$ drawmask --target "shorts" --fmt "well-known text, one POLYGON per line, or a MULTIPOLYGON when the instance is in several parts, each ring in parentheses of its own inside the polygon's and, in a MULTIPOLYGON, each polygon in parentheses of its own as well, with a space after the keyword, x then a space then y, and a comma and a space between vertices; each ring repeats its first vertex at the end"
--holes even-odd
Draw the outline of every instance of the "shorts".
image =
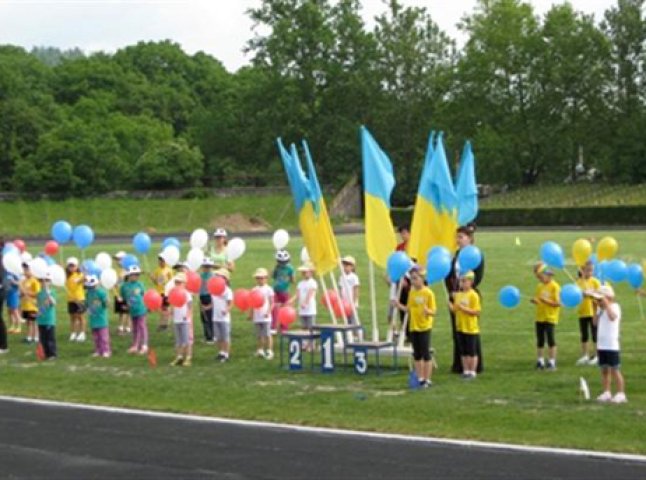
POLYGON ((548 322, 536 322, 536 326, 537 348, 542 348, 545 346, 546 340, 549 347, 551 348, 556 346, 555 335, 555 324, 548 322))
POLYGON ((460 354, 462 356, 474 357, 478 355, 477 354, 478 334, 470 334, 459 332, 457 332, 457 336, 460 354))
POLYGON ((182 323, 174 323, 175 341, 175 346, 180 347, 189 346, 189 322, 184 322, 182 323))
POLYGON ((18 292, 16 292, 10 291, 6 298, 6 300, 7 308, 11 310, 15 310, 19 309, 20 303, 20 297, 18 292))
POLYGON ((605 368, 614 369, 616 370, 620 368, 620 351, 604 350, 597 350, 598 364, 601 369, 605 368))
POLYGON ((597 340, 597 328, 594 324, 592 317, 580 317, 579 320, 580 333, 581 343, 587 343, 591 337, 594 344, 597 340))
POLYGON ((213 335, 215 341, 224 342, 230 342, 231 326, 229 322, 217 321, 213 321, 213 335))
POLYGON ((128 313, 128 306, 126 302, 122 300, 123 301, 119 301, 115 296, 114 303, 114 313, 119 314, 124 314, 128 313))
POLYGON ((79 301, 75 302, 68 302, 67 307, 68 305, 68 313, 71 314, 83 314, 86 310, 85 303, 82 301, 79 301))
POLYGON ((30 322, 36 321, 37 317, 37 312, 31 311, 22 311, 22 318, 27 321, 30 322))
POLYGON ((302 327, 302 328, 307 329, 311 329, 315 324, 316 315, 300 315, 300 319, 302 327))
POLYGON ((431 359, 430 347, 431 341, 431 329, 424 331, 410 331, 411 340, 411 344, 413 349, 413 357, 415 361, 430 361, 431 359))
POLYGON ((256 333, 256 337, 259 338, 264 338, 269 337, 271 336, 270 327, 270 323, 268 322, 264 322, 260 323, 255 323, 254 325, 256 333))
POLYGON ((162 299, 162 311, 167 312, 170 306, 168 298, 169 297, 165 295, 161 295, 162 299))

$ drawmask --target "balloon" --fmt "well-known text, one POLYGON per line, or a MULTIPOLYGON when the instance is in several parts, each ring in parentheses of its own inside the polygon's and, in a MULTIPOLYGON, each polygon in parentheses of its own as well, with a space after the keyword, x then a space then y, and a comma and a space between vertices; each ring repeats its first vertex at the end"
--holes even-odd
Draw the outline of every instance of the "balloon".
POLYGON ((64 269, 59 265, 55 264, 48 267, 51 278, 52 284, 56 287, 64 287, 66 280, 66 274, 64 269))
POLYGON ((102 270, 97 264, 94 260, 88 259, 82 262, 81 271, 88 275, 93 275, 100 276, 102 270))
POLYGON ((82 249, 86 248, 92 244, 94 240, 94 232, 89 226, 85 225, 79 225, 74 228, 73 233, 73 239, 78 248, 82 249))
POLYGON ((21 253, 24 253, 26 249, 26 245, 24 241, 20 239, 17 239, 12 242, 16 248, 18 248, 21 253))
POLYGON ((162 251, 166 249, 169 246, 175 246, 178 250, 178 252, 181 248, 181 243, 177 238, 173 237, 167 237, 162 243, 162 251))
POLYGON ((207 246, 208 242, 208 234, 206 230, 202 229, 197 229, 190 235, 190 244, 191 248, 196 249, 203 249, 207 246))
POLYGON ((209 279, 207 285, 207 289, 211 295, 218 296, 223 294, 225 290, 226 286, 226 280, 219 276, 214 276, 209 279))
POLYGON ((341 317, 345 314, 346 319, 347 318, 353 315, 353 310, 352 305, 348 299, 343 299, 342 303, 337 301, 334 305, 334 312, 336 316, 341 317))
POLYGON ((180 286, 176 286, 170 290, 168 297, 169 304, 176 308, 180 308, 184 306, 187 302, 186 289, 180 286))
POLYGON ((627 278, 628 282, 633 289, 639 289, 643 285, 644 281, 643 271, 642 266, 636 263, 632 263, 634 264, 629 265, 627 269, 627 278))
POLYGON ((6 243, 2 250, 2 255, 7 255, 11 253, 14 253, 19 256, 21 252, 20 251, 13 243, 9 242, 7 243, 6 243))
POLYGON ((257 309, 262 308, 265 303, 265 298, 262 292, 257 289, 253 289, 249 294, 248 303, 251 308, 257 309))
POLYGON ((243 239, 239 238, 240 237, 235 237, 228 242, 227 249, 227 256, 230 261, 235 261, 243 255, 246 249, 246 245, 243 239))
POLYGON ((450 274, 452 263, 450 256, 437 251, 435 254, 429 255, 427 263, 427 283, 432 284, 445 279, 450 274))
POLYGON ((241 310, 241 311, 245 311, 249 309, 249 291, 245 289, 239 289, 234 292, 234 298, 233 302, 237 308, 241 310))
POLYGON ((600 262, 599 262, 595 265, 594 276, 596 277, 603 282, 606 278, 606 270, 609 263, 609 262, 605 260, 600 262))
POLYGON ((189 252, 187 256, 187 262, 190 270, 195 271, 199 270, 201 266, 205 256, 203 250, 196 248, 192 248, 189 252))
POLYGON ((278 320, 280 324, 283 329, 287 329, 296 319, 297 315, 295 309, 289 306, 283 306, 278 311, 278 320))
POLYGON ((288 245, 289 241, 289 235, 287 231, 283 229, 279 229, 274 232, 272 241, 274 246, 276 250, 282 250, 288 245))
POLYGON ((311 259, 310 258, 309 253, 306 247, 304 247, 306 246, 302 247, 300 256, 302 264, 310 263, 311 259))
POLYGON ((51 237, 59 244, 65 244, 69 242, 72 238, 73 234, 73 230, 71 225, 65 221, 58 221, 54 223, 51 229, 51 237))
POLYGON ((520 303, 521 297, 520 291, 516 286, 509 285, 502 288, 499 293, 499 300, 502 306, 506 308, 512 308, 516 307, 520 303))
POLYGON ((31 272, 35 277, 39 279, 44 278, 48 270, 48 266, 46 260, 38 256, 29 263, 29 267, 31 272))
POLYGON ((157 311, 161 310, 162 306, 163 300, 161 296, 157 291, 153 289, 149 289, 144 295, 143 300, 147 308, 151 311, 157 311))
POLYGON ((618 250, 618 244, 616 240, 612 237, 603 237, 597 245, 597 249, 596 250, 597 256, 600 261, 612 259, 616 254, 618 250))
POLYGON ((100 280, 101 284, 104 288, 109 290, 113 288, 117 284, 118 280, 118 276, 116 271, 111 268, 107 268, 101 272, 100 276, 100 280))
POLYGON ((478 247, 471 245, 462 248, 458 254, 458 260, 459 268, 460 272, 467 272, 475 269, 479 267, 482 262, 482 256, 481 252, 478 247))
POLYGON ((132 266, 139 266, 140 264, 138 258, 134 255, 130 254, 126 254, 121 260, 121 265, 124 269, 128 269, 132 266))
POLYGON ((330 305, 329 306, 326 298, 325 291, 321 296, 321 305, 322 305, 326 308, 330 309, 334 309, 335 305, 338 304, 338 297, 335 291, 327 291, 327 297, 328 295, 330 305))
POLYGON ((173 245, 170 245, 163 249, 161 255, 163 259, 164 259, 165 263, 172 267, 178 263, 180 257, 180 253, 179 248, 173 245))
POLYGON ((575 262, 577 266, 582 266, 589 260, 592 253, 592 246, 590 242, 586 239, 581 238, 575 241, 572 247, 572 255, 575 262))
POLYGON ((427 255, 427 259, 431 257, 431 256, 440 255, 446 256, 450 258, 451 258, 451 253, 446 247, 442 246, 435 246, 429 251, 427 255))
POLYGON ((59 245, 56 241, 52 240, 46 242, 44 249, 45 253, 49 255, 55 255, 57 254, 59 249, 59 245))
POLYGON ((33 258, 33 257, 29 252, 25 251, 20 256, 21 259, 23 263, 29 263, 33 258))
POLYGON ((187 277, 186 288, 189 292, 196 294, 200 293, 201 285, 202 281, 200 276, 196 273, 192 271, 188 271, 186 274, 187 277))
POLYGON ((5 269, 9 272, 17 276, 21 275, 23 271, 22 266, 22 260, 20 256, 16 253, 10 253, 8 254, 4 254, 2 258, 2 262, 5 269))
POLYGON ((565 284, 561 290, 560 297, 561 302, 565 307, 572 308, 578 306, 582 302, 583 298, 583 294, 580 288, 575 284, 565 284))
POLYGON ((627 279, 628 272, 627 268, 626 263, 617 259, 615 259, 608 262, 604 269, 604 276, 608 278, 610 281, 617 282, 621 282, 627 279))
POLYGON ((152 242, 150 237, 147 233, 141 232, 136 234, 133 238, 133 246, 135 251, 140 254, 146 254, 150 250, 152 242))
POLYGON ((408 256, 403 252, 400 251, 392 253, 388 258, 387 261, 387 271, 390 281, 395 283, 400 281, 401 279, 411 267, 411 262, 408 256))
POLYGON ((564 256, 562 249, 557 243, 552 241, 548 241, 543 244, 540 249, 540 254, 542 261, 546 264, 551 267, 562 269, 565 265, 564 256))
POLYGON ((96 255, 95 261, 98 266, 101 270, 104 270, 112 267, 112 259, 109 254, 105 252, 102 252, 96 255))

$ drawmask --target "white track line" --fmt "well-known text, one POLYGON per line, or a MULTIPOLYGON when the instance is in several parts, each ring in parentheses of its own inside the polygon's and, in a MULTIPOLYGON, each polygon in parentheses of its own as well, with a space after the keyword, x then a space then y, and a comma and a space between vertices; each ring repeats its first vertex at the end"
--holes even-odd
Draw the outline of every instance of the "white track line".
POLYGON ((0 401, 44 406, 119 414, 142 416, 156 418, 249 427, 273 429, 306 433, 387 440, 488 449, 503 451, 514 451, 532 454, 546 454, 597 459, 614 460, 646 463, 646 455, 629 454, 561 448, 557 448, 478 441, 450 439, 397 434, 392 434, 331 428, 303 426, 288 424, 193 415, 114 407, 93 405, 18 397, 0 395, 0 401))

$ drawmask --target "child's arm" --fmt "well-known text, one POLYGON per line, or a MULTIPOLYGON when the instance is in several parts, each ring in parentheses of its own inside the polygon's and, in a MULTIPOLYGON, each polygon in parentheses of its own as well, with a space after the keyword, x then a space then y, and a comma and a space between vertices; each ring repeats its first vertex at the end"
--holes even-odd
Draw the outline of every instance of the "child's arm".
POLYGON ((353 296, 354 304, 356 308, 359 308, 359 285, 355 285, 353 288, 353 296))
POLYGON ((610 308, 610 303, 607 298, 603 297, 600 301, 601 307, 606 312, 608 317, 610 321, 614 321, 617 320, 618 316, 615 310, 610 308))
POLYGON ((561 306, 560 302, 556 301, 549 300, 544 298, 537 299, 540 301, 540 302, 551 307, 559 307, 561 306))
POLYGON ((192 322, 193 316, 193 302, 191 299, 188 303, 187 307, 187 315, 186 317, 187 321, 192 322))
POLYGON ((313 300, 315 298, 317 289, 313 288, 311 288, 308 292, 305 302, 307 304, 313 300))
POLYGON ((480 314, 480 310, 474 309, 462 305, 458 305, 457 304, 456 309, 461 311, 471 316, 477 316, 480 314))

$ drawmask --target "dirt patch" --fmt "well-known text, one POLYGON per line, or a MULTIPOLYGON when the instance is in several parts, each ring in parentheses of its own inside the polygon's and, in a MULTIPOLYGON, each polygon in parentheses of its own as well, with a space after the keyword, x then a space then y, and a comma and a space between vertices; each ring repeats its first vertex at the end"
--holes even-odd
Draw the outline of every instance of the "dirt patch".
POLYGON ((257 217, 249 217, 238 213, 232 214, 222 215, 215 218, 211 221, 211 227, 214 228, 222 227, 228 230, 240 232, 264 232, 269 230, 269 224, 262 219, 257 217))

